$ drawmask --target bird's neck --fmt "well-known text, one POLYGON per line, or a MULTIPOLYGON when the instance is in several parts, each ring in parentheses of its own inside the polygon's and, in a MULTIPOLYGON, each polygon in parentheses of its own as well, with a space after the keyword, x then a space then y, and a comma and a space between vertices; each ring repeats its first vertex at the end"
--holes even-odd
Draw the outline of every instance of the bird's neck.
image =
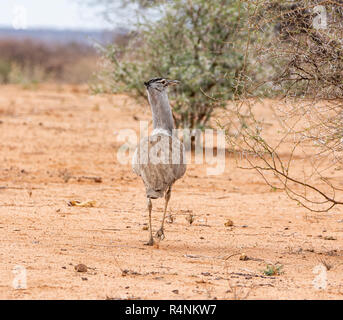
POLYGON ((153 126, 154 130, 159 129, 165 130, 171 135, 174 128, 174 123, 171 109, 168 97, 167 92, 163 91, 164 92, 158 92, 157 93, 155 89, 153 92, 148 91, 148 95, 149 101, 151 108, 153 120, 153 126))

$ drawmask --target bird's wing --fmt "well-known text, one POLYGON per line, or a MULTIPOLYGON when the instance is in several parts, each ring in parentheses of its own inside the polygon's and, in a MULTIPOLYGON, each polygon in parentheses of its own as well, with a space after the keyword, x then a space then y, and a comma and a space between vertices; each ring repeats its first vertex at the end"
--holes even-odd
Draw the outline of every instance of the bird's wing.
POLYGON ((177 138, 164 135, 155 135, 142 139, 133 157, 133 169, 136 174, 142 177, 142 178, 147 190, 154 190, 162 193, 177 180, 183 176, 186 170, 185 160, 183 159, 184 151, 184 146, 177 138))
POLYGON ((133 171, 136 175, 140 176, 140 170, 138 160, 138 155, 137 157, 138 153, 139 147, 137 147, 134 153, 132 160, 132 167, 133 171))
POLYGON ((173 165, 172 165, 174 173, 175 181, 179 179, 185 174, 186 170, 186 159, 184 158, 185 154, 185 148, 183 144, 180 140, 173 136, 172 141, 172 153, 173 165))

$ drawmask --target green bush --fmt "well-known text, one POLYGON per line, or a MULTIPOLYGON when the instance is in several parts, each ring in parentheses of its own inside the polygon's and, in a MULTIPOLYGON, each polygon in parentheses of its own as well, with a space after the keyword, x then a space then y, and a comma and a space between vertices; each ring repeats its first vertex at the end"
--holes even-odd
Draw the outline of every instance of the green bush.
POLYGON ((152 22, 145 19, 144 23, 137 24, 135 35, 126 47, 111 46, 103 49, 104 56, 107 62, 105 70, 101 73, 100 77, 103 81, 97 86, 96 90, 104 90, 104 87, 115 93, 120 92, 126 92, 138 99, 146 96, 143 82, 154 77, 162 77, 180 80, 182 85, 174 89, 171 95, 175 123, 177 127, 204 128, 207 124, 214 109, 224 107, 227 100, 240 93, 240 89, 237 79, 243 67, 244 59, 244 50, 243 45, 248 35, 241 33, 243 22, 242 15, 244 9, 241 1, 229 0, 214 1, 198 0, 189 1, 185 0, 176 0, 159 7, 160 11, 159 19, 152 22))

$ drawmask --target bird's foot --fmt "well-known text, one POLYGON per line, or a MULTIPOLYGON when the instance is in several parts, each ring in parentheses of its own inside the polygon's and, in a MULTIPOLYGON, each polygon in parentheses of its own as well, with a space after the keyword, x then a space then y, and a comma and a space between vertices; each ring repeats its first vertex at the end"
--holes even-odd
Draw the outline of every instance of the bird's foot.
POLYGON ((164 240, 165 236, 164 235, 164 230, 161 228, 162 229, 158 230, 155 236, 160 240, 164 240))
POLYGON ((147 246, 153 246, 154 245, 154 241, 153 238, 150 238, 148 242, 144 244, 147 246))

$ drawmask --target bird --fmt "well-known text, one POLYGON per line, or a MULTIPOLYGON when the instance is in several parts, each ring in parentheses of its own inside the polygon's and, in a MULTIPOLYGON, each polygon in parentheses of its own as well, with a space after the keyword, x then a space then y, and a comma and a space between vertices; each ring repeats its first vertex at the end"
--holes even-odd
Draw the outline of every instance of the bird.
POLYGON ((133 172, 143 180, 147 202, 147 208, 149 216, 149 239, 146 245, 150 246, 154 245, 151 217, 152 211, 152 200, 164 197, 165 201, 163 216, 160 228, 155 235, 159 240, 165 239, 164 230, 164 225, 168 204, 171 197, 172 187, 177 180, 184 176, 186 169, 186 162, 184 158, 185 150, 183 143, 177 138, 173 131, 175 127, 171 108, 168 97, 168 87, 177 85, 181 82, 177 80, 171 80, 164 78, 154 78, 144 83, 147 93, 149 103, 151 108, 153 124, 153 130, 150 136, 141 139, 134 153, 132 160, 132 164, 133 172))

